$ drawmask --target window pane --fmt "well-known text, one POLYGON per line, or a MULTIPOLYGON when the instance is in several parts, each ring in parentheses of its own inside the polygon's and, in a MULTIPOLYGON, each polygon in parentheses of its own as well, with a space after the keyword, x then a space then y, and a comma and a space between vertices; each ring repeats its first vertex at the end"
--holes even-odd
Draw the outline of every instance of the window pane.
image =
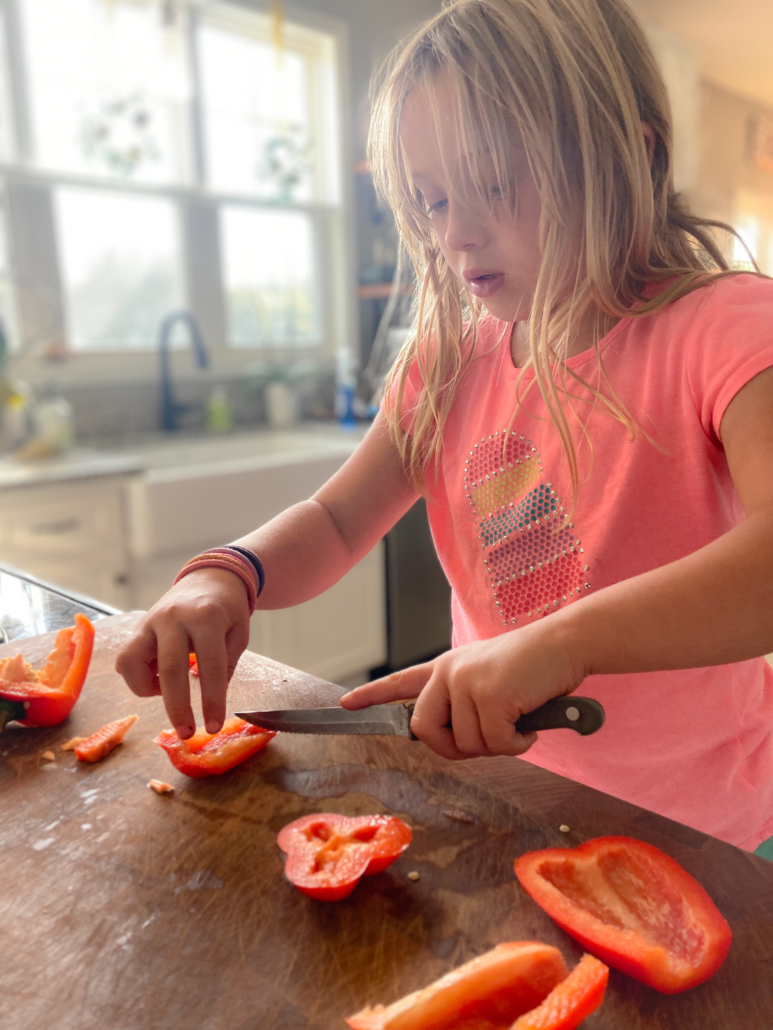
POLYGON ((229 343, 233 346, 268 346, 292 343, 313 344, 319 342, 319 325, 314 234, 310 218, 303 213, 266 211, 240 207, 227 207, 221 210, 221 232, 225 289, 228 315, 229 343))
POLYGON ((749 216, 743 216, 737 220, 735 227, 740 237, 733 237, 733 267, 740 271, 754 271, 754 266, 751 259, 759 260, 759 245, 760 227, 759 222, 756 218, 749 216))
POLYGON ((142 182, 186 182, 186 114, 190 91, 181 12, 173 26, 163 26, 159 5, 117 0, 24 0, 21 4, 36 164, 49 169, 111 177, 121 176, 142 182))
POLYGON ((70 346, 79 350, 145 349, 154 345, 162 318, 172 309, 183 305, 179 231, 175 208, 170 201, 103 191, 61 188, 55 191, 57 234, 70 346))
POLYGON ((308 58, 287 48, 279 54, 270 41, 252 37, 239 31, 204 23, 199 27, 198 40, 205 133, 206 168, 209 185, 218 190, 250 194, 272 199, 304 201, 311 196, 311 171, 314 153, 309 105, 308 58))

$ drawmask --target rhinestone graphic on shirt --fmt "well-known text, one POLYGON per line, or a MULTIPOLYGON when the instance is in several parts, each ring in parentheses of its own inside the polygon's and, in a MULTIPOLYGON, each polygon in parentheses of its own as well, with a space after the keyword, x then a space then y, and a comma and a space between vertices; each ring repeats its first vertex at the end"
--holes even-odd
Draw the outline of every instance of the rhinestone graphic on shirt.
POLYGON ((489 435, 474 445, 465 463, 464 479, 465 495, 470 504, 494 602, 504 625, 515 624, 519 617, 533 618, 545 615, 590 589, 582 544, 552 484, 543 480, 544 472, 539 452, 525 436, 504 430, 489 435))

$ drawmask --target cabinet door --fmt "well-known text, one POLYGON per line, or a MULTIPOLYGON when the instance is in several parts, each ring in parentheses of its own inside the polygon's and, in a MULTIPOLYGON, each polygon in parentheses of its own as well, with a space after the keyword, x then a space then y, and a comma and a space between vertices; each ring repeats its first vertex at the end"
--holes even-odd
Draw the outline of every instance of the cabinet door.
POLYGON ((374 550, 350 570, 345 577, 323 594, 296 607, 272 611, 257 611, 252 618, 249 649, 317 676, 334 681, 382 665, 386 658, 386 627, 384 562, 383 545, 379 544, 374 550))
POLYGON ((122 480, 111 477, 3 491, 0 513, 0 560, 62 588, 73 590, 120 609, 131 607, 129 560, 125 544, 124 485, 122 480))

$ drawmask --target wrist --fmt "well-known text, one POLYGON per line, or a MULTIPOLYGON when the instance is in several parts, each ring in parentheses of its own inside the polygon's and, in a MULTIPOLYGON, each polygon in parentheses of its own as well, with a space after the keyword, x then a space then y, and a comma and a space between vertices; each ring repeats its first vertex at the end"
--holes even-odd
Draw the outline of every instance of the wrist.
POLYGON ((196 571, 207 569, 215 569, 230 572, 241 580, 246 590, 250 616, 254 611, 264 584, 264 576, 262 564, 258 556, 248 549, 238 545, 234 546, 230 546, 216 547, 195 556, 186 563, 174 580, 175 586, 182 579, 196 571))
POLYGON ((525 628, 534 638, 535 646, 553 654, 554 660, 562 670, 562 677, 573 691, 592 672, 587 647, 588 642, 587 633, 581 625, 582 621, 573 606, 552 614, 525 628))

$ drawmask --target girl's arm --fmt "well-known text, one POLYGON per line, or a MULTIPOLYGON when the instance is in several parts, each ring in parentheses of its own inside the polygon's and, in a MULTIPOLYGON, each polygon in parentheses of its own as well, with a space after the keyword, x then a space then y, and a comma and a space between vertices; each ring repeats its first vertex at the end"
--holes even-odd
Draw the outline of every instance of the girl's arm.
POLYGON ((514 733, 516 718, 554 696, 574 691, 587 675, 701 667, 745 660, 773 651, 773 368, 752 379, 734 398, 722 419, 721 436, 730 471, 747 517, 728 533, 685 558, 606 588, 534 624, 451 651, 437 659, 357 689, 342 700, 347 708, 419 695, 412 728, 430 747, 450 758, 523 753, 533 741, 514 733), (454 731, 444 728, 453 713, 454 731))
MULTIPOLYGON (((361 444, 343 466, 312 498, 294 506, 238 542, 259 554, 265 571, 265 585, 258 602, 258 609, 284 608, 306 601, 332 586, 373 547, 419 496, 408 480, 381 413, 361 444)), ((118 656, 116 668, 139 697, 162 693, 169 716, 181 739, 191 736, 196 728, 190 702, 188 675, 188 652, 195 651, 198 660, 204 720, 208 732, 218 732, 224 720, 227 684, 250 636, 246 587, 236 575, 217 568, 196 570, 185 577, 152 607, 118 656)))

